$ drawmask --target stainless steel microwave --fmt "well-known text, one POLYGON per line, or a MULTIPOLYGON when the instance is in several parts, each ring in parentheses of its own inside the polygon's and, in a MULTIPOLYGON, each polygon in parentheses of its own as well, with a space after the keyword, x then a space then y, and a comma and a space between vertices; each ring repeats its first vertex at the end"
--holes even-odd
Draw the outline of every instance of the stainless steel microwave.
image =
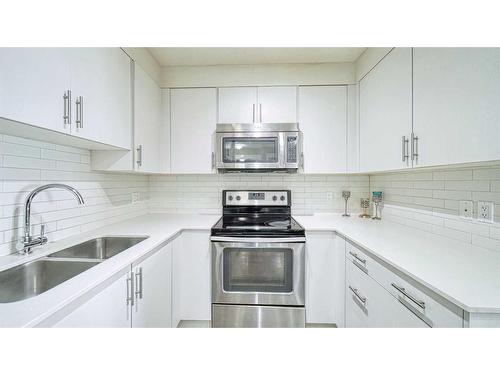
POLYGON ((251 124, 217 124, 215 151, 215 163, 218 170, 222 172, 264 172, 268 171, 281 172, 297 172, 303 159, 301 134, 297 123, 276 124, 255 123, 251 124))

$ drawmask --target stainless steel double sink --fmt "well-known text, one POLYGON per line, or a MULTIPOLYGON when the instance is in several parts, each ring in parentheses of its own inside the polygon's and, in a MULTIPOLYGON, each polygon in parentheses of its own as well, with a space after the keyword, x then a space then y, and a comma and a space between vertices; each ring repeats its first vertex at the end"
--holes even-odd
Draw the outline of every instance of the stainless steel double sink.
POLYGON ((60 284, 89 269, 103 261, 112 257, 148 238, 145 236, 140 237, 99 237, 70 247, 54 253, 46 257, 17 266, 0 272, 0 303, 8 303, 23 300, 40 294, 60 284))

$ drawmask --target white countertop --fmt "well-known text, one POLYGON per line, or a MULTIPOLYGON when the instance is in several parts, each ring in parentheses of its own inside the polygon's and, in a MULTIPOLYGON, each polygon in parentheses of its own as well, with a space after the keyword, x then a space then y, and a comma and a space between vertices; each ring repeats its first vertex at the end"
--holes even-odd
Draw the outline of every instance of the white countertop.
POLYGON ((317 214, 312 216, 293 216, 296 220, 308 230, 334 230, 348 239, 407 275, 413 278, 443 297, 469 312, 494 313, 500 313, 500 252, 485 249, 430 233, 387 221, 378 221, 363 219, 354 216, 345 218, 337 214, 317 214))
MULTIPOLYGON (((426 286, 469 312, 491 312, 500 313, 500 252, 491 251, 386 221, 363 220, 356 217, 344 218, 336 214, 319 214, 311 216, 294 216, 308 231, 317 230, 335 231, 426 286)), ((34 326, 63 307, 86 293, 132 263, 178 234, 181 230, 194 229, 208 230, 221 216, 214 215, 148 214, 45 245, 43 249, 37 248, 33 254, 27 256, 15 255, 0 257, 0 271, 28 261, 36 259, 89 239, 101 236, 150 236, 146 240, 82 273, 50 290, 36 297, 12 303, 0 304, 0 327, 34 326)))
POLYGON ((149 236, 149 238, 128 249, 57 286, 37 296, 21 301, 9 303, 0 303, 0 327, 10 327, 33 326, 42 321, 69 303, 80 297, 115 274, 157 247, 163 244, 183 230, 190 229, 210 229, 221 216, 215 215, 148 214, 95 230, 52 243, 47 244, 43 248, 37 248, 31 255, 13 255, 0 257, 0 271, 22 263, 40 258, 67 247, 101 236, 149 236))

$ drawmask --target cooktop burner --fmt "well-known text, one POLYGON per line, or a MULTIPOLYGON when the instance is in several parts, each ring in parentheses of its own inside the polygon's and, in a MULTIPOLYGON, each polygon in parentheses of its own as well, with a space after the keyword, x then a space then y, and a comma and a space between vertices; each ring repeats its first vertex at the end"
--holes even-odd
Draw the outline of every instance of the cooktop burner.
POLYGON ((303 236, 305 232, 303 227, 291 217, 291 196, 290 191, 241 191, 225 190, 223 193, 223 216, 212 228, 212 236, 220 236, 235 237, 239 236, 266 237, 303 236))

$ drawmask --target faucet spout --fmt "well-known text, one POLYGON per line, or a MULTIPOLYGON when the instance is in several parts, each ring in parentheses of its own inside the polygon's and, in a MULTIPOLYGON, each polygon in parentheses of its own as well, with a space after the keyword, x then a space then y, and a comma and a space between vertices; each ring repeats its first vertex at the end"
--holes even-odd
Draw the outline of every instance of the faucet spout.
POLYGON ((74 188, 68 185, 64 184, 59 184, 49 184, 41 186, 33 190, 27 197, 25 202, 24 213, 24 235, 22 239, 23 244, 22 249, 25 253, 31 252, 32 247, 44 244, 48 240, 42 235, 38 238, 33 238, 30 233, 31 206, 32 202, 36 195, 42 191, 53 188, 58 189, 64 189, 70 191, 75 197, 80 205, 84 204, 84 200, 81 194, 74 188))

